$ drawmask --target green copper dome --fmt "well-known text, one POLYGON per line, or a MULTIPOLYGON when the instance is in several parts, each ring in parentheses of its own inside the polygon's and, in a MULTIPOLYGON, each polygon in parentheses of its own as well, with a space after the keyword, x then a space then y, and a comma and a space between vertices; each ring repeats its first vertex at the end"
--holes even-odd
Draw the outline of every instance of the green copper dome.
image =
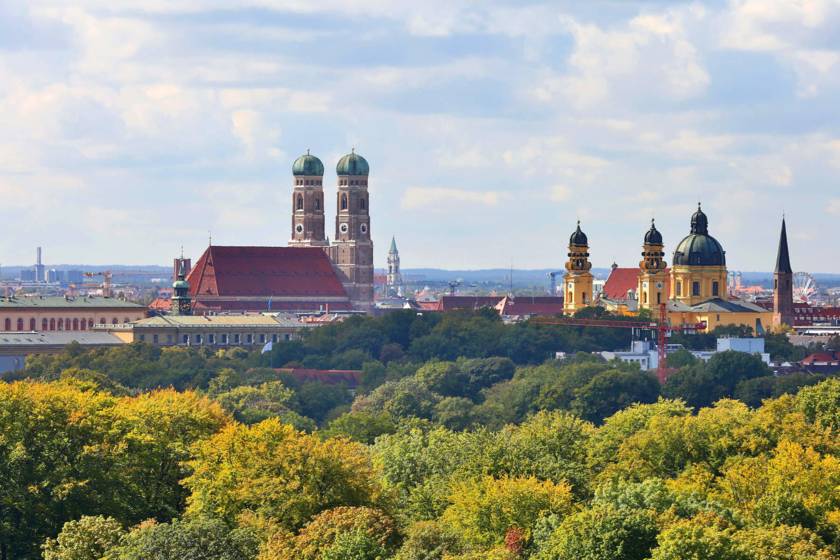
POLYGON ((172 286, 175 290, 180 288, 189 290, 189 283, 182 279, 179 279, 174 282, 172 286))
POLYGON ((313 155, 309 154, 309 150, 307 153, 297 158, 293 164, 293 176, 324 176, 324 166, 320 159, 313 155))
POLYGON ((340 159, 336 167, 336 173, 340 176, 344 175, 361 176, 365 176, 369 175, 369 166, 367 161, 361 155, 357 154, 353 151, 340 159))
POLYGON ((698 211, 692 216, 691 225, 691 233, 677 245, 674 255, 673 264, 677 266, 725 266, 725 252, 719 242, 713 237, 708 234, 708 219, 698 205, 698 211))

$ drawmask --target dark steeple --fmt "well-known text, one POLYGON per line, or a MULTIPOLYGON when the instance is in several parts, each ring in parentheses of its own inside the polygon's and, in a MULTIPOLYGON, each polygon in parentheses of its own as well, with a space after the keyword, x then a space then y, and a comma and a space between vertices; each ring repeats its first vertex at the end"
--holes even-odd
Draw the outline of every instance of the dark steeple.
POLYGON ((788 245, 785 219, 783 218, 778 250, 777 257, 777 261, 775 271, 777 273, 792 273, 793 271, 790 262, 788 245))

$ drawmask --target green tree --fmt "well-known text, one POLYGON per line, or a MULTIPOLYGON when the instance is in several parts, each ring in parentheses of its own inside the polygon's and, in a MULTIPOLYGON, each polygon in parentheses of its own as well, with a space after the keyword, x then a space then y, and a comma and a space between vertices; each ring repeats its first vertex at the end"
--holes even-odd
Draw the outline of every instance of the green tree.
POLYGON ((568 517, 559 525, 546 543, 542 543, 539 552, 536 556, 536 560, 643 560, 649 557, 651 549, 656 545, 657 526, 655 516, 645 511, 620 510, 607 506, 584 510, 568 517))
POLYGON ((397 425, 394 419, 386 412, 374 412, 362 410, 348 412, 329 422, 326 428, 320 432, 322 437, 344 437, 365 444, 373 444, 377 437, 396 432, 397 425))
POLYGON ((611 370, 599 374, 594 377, 585 385, 574 392, 574 399, 571 405, 572 410, 583 418, 595 423, 600 423, 607 417, 633 404, 647 404, 655 402, 659 396, 659 384, 656 378, 646 372, 632 371, 611 370))
POLYGON ((658 545, 651 555, 652 560, 751 560, 749 556, 740 550, 733 538, 733 531, 728 528, 722 528, 716 524, 703 520, 692 519, 679 521, 662 531, 657 539, 658 545))
POLYGON ((453 529, 437 521, 423 521, 412 524, 408 529, 402 545, 395 556, 395 560, 443 560, 445 556, 455 554, 463 551, 459 536, 453 529))
POLYGON ((83 516, 78 520, 65 523, 59 535, 53 539, 47 539, 43 547, 43 560, 101 560, 112 549, 119 545, 125 532, 121 524, 116 519, 99 516, 83 516))
POLYGON ((840 432, 840 379, 830 379, 815 386, 802 389, 797 396, 798 407, 805 415, 808 421, 832 430, 835 434, 840 432))

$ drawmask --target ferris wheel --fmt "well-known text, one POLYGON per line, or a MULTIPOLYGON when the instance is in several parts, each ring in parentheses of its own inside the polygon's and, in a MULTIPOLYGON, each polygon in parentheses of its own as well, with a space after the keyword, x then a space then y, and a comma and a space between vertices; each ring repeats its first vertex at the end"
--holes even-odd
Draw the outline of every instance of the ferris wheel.
POLYGON ((809 303, 811 299, 817 292, 817 284, 812 275, 806 272, 796 272, 793 276, 793 291, 794 301, 801 303, 809 303))

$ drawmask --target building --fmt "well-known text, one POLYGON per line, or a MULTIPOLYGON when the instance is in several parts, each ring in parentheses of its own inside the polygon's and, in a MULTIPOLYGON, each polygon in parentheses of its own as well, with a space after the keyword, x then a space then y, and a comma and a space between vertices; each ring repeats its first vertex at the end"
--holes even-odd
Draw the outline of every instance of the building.
POLYGON ((353 309, 351 301, 327 253, 322 248, 308 247, 255 247, 210 245, 197 261, 187 278, 193 314, 277 311, 294 312, 349 311, 353 309))
POLYGON ((82 297, 10 296, 0 298, 0 328, 6 332, 84 331, 92 329, 96 324, 118 325, 140 320, 146 317, 146 308, 141 305, 118 299, 97 297, 82 297))
POLYGON ((774 272, 773 322, 774 326, 787 325, 792 327, 795 323, 793 292, 793 272, 790 261, 785 219, 783 217, 776 266, 774 272))
POLYGON ((253 348, 297 339, 301 331, 308 328, 315 328, 317 325, 302 322, 295 317, 284 315, 250 314, 248 315, 225 315, 209 316, 173 315, 153 317, 136 322, 126 328, 115 329, 111 332, 126 342, 144 342, 159 346, 205 346, 221 348, 230 347, 238 347, 253 348))
MULTIPOLYGON (((758 334, 762 333, 773 324, 773 312, 758 305, 732 297, 727 290, 727 274, 725 252, 720 242, 709 234, 709 219, 699 206, 691 218, 689 234, 677 244, 670 269, 664 259, 664 240, 653 223, 644 236, 642 258, 638 268, 613 267, 598 303, 609 310, 626 315, 634 315, 644 310, 658 317, 659 308, 665 303, 665 312, 670 323, 675 326, 705 323, 710 331, 719 326, 739 325, 748 327, 758 334)), ((784 223, 780 245, 787 245, 784 223)))
POLYGON ((291 237, 287 247, 225 246, 210 245, 190 269, 188 260, 177 261, 175 267, 185 268, 192 313, 197 314, 278 311, 301 313, 371 311, 373 303, 373 246, 370 235, 370 203, 368 189, 369 167, 367 161, 354 150, 340 159, 336 167, 337 176, 335 236, 332 244, 325 235, 325 218, 323 183, 324 167, 320 159, 308 152, 295 160, 293 167, 291 237))
POLYGON ((387 274, 385 288, 386 296, 395 297, 404 297, 404 291, 403 282, 400 267, 400 258, 394 237, 393 236, 387 258, 387 274))
POLYGON ((20 370, 24 368, 26 357, 33 354, 54 354, 63 352, 69 344, 76 342, 86 348, 104 348, 120 346, 125 342, 118 336, 105 332, 86 331, 84 332, 0 332, 0 373, 20 370))
MULTIPOLYGON (((765 364, 770 364, 770 354, 765 352, 765 340, 761 338, 725 338, 717 338, 717 345, 715 351, 689 351, 694 357, 703 361, 709 361, 715 354, 728 351, 740 352, 758 355, 765 364)), ((658 353, 649 341, 633 341, 630 351, 605 351, 599 353, 607 362, 616 359, 622 362, 638 364, 641 370, 646 371, 656 370, 659 363, 658 353)), ((679 345, 668 345, 666 351, 670 353, 684 349, 679 345)))
POLYGON ((570 236, 568 260, 565 266, 566 272, 563 283, 564 309, 566 313, 572 314, 579 310, 592 305, 593 283, 593 277, 590 271, 592 266, 589 260, 589 251, 588 238, 581 229, 579 220, 576 231, 570 236))

